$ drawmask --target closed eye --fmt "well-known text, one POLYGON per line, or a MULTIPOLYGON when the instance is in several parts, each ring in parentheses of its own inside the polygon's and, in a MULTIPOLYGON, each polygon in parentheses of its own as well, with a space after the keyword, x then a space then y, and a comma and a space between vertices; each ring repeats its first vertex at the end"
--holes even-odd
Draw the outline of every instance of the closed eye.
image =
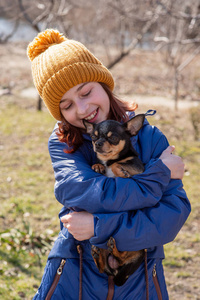
POLYGON ((84 94, 82 94, 82 97, 86 97, 89 96, 90 92, 91 94, 91 89, 90 91, 84 94))
POLYGON ((70 104, 62 109, 67 110, 72 106, 72 105, 73 104, 70 104))
POLYGON ((119 138, 117 136, 113 135, 111 137, 110 136, 108 140, 112 143, 115 144, 117 144, 119 143, 119 138))
POLYGON ((61 110, 66 110, 70 109, 71 105, 72 107, 72 102, 71 104, 64 106, 66 107, 61 108, 61 110))
POLYGON ((73 103, 70 101, 61 101, 60 105, 60 109, 63 110, 67 110, 71 107, 73 103))

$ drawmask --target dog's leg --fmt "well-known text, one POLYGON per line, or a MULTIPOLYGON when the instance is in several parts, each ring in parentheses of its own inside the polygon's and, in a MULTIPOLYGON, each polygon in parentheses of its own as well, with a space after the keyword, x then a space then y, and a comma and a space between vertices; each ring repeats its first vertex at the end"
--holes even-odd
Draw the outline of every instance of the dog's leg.
POLYGON ((117 177, 127 178, 137 174, 139 174, 144 172, 144 166, 140 159, 137 157, 129 157, 125 159, 115 163, 111 166, 113 174, 117 177))
POLYGON ((109 237, 111 238, 109 239, 107 244, 109 252, 115 257, 113 258, 116 258, 119 264, 119 266, 123 265, 124 261, 124 257, 126 257, 127 251, 121 252, 119 252, 116 246, 116 243, 114 238, 113 237, 109 237))
POLYGON ((122 165, 118 163, 114 163, 111 167, 113 174, 117 177, 128 178, 132 175, 129 172, 128 168, 125 167, 127 166, 122 166, 122 165))
POLYGON ((142 257, 143 259, 144 255, 144 250, 138 251, 118 251, 115 240, 113 237, 111 237, 108 242, 107 244, 109 252, 116 258, 119 264, 119 266, 123 266, 121 265, 126 264, 133 262, 137 262, 142 257))
POLYGON ((96 265, 99 270, 100 273, 103 273, 105 271, 106 267, 106 262, 107 256, 106 252, 107 250, 99 248, 93 245, 92 245, 91 249, 91 253, 93 257, 94 261, 96 265))

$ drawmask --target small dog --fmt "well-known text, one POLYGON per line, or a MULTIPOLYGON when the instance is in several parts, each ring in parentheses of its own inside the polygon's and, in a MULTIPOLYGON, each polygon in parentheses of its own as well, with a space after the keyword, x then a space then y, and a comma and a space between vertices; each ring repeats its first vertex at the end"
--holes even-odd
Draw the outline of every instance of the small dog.
MULTIPOLYGON (((113 120, 107 120, 97 124, 94 124, 84 121, 87 133, 89 133, 92 139, 93 147, 98 159, 98 163, 93 165, 92 169, 99 173, 104 174, 109 177, 120 177, 127 178, 140 173, 144 172, 144 166, 141 160, 139 159, 138 154, 131 144, 130 137, 136 135, 142 127, 145 117, 149 111, 145 114, 138 114, 127 122, 122 124, 113 120)), ((92 245, 92 256, 98 268, 101 273, 105 272, 108 275, 114 276, 113 280, 116 285, 120 286, 124 284, 130 275, 136 271, 144 259, 145 250, 135 251, 118 251, 115 240, 112 236, 107 242, 108 249, 102 249, 92 245)))

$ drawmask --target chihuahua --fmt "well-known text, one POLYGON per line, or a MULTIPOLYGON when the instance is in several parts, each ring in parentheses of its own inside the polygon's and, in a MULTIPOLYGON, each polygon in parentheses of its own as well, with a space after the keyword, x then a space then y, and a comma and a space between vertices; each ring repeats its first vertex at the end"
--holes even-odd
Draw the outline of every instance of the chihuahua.
MULTIPOLYGON (((140 173, 144 172, 144 166, 141 160, 139 159, 138 154, 131 144, 131 136, 137 135, 143 124, 146 115, 155 114, 155 111, 149 111, 145 114, 140 114, 135 116, 127 122, 123 124, 113 120, 108 120, 95 124, 84 121, 87 133, 91 135, 94 150, 97 154, 98 162, 92 166, 92 169, 97 172, 105 175, 109 177, 120 177, 127 178, 140 173)), ((118 251, 114 237, 110 237, 107 244, 107 249, 99 248, 93 245, 92 248, 92 255, 96 265, 101 273, 105 272, 109 276, 113 276, 114 283, 118 286, 122 285, 126 282, 130 275, 136 271, 144 259, 145 254, 145 250, 135 251, 118 251)))

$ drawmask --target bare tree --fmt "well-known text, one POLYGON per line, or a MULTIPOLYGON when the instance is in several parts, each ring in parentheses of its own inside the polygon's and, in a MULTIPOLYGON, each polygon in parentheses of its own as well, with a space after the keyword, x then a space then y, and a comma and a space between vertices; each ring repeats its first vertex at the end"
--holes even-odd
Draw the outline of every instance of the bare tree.
MULTIPOLYGON (((121 61, 125 57, 129 55, 134 48, 142 45, 147 36, 149 37, 149 42, 153 42, 157 45, 155 49, 165 54, 165 61, 174 71, 175 108, 177 108, 180 77, 182 71, 198 54, 200 50, 200 35, 199 31, 200 21, 200 0, 143 0, 139 1, 135 0, 81 0, 77 1, 69 0, 42 0, 38 1, 20 0, 2 0, 0 7, 0 16, 2 11, 4 15, 16 22, 12 33, 6 37, 0 36, 1 41, 7 41, 16 29, 18 25, 19 20, 26 22, 37 32, 49 27, 57 28, 71 38, 77 39, 91 47, 95 44, 95 51, 104 52, 107 56, 107 60, 106 65, 111 68, 121 61)), ((41 107, 39 103, 37 107, 41 107)))
MULTIPOLYGON (((134 20, 133 28, 135 29, 134 32, 130 31, 129 36, 130 36, 128 45, 126 45, 126 41, 122 34, 122 36, 121 42, 122 41, 119 55, 108 65, 108 68, 111 68, 119 62, 126 56, 129 55, 132 50, 139 44, 140 44, 146 34, 152 30, 152 28, 156 23, 159 17, 160 12, 161 10, 160 6, 157 6, 153 8, 153 9, 147 6, 146 5, 145 7, 143 2, 142 8, 142 10, 140 6, 137 7, 137 11, 135 10, 127 10, 127 12, 123 12, 124 18, 123 16, 123 21, 124 23, 122 27, 123 29, 123 34, 130 26, 129 22, 134 20)), ((111 7, 113 7, 113 3, 110 3, 111 7)), ((118 11, 121 12, 121 10, 118 11)))
POLYGON ((165 14, 163 16, 162 21, 158 27, 156 34, 155 41, 159 43, 156 50, 164 50, 165 56, 165 62, 173 69, 174 75, 174 91, 175 109, 178 109, 179 90, 179 86, 181 79, 181 73, 183 69, 187 67, 200 52, 200 34, 199 30, 200 26, 200 3, 197 3, 197 1, 168 0, 164 1, 160 1, 160 5, 161 5, 165 14))

